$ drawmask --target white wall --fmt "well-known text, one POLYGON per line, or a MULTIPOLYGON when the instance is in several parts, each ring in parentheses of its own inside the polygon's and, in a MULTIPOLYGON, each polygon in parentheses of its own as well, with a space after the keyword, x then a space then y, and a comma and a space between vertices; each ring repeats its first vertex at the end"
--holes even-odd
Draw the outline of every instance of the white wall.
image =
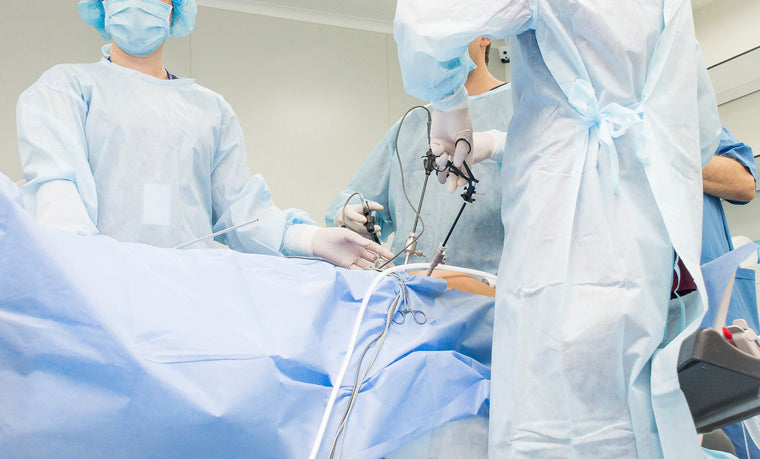
POLYGON ((695 31, 701 46, 706 65, 710 67, 743 52, 760 45, 760 1, 754 0, 715 0, 694 12, 695 31))
POLYGON ((391 99, 399 107, 413 102, 391 97, 391 81, 397 76, 389 74, 389 35, 299 22, 201 7, 191 46, 192 75, 198 82, 222 94, 233 106, 242 124, 246 137, 250 168, 255 172, 261 172, 269 183, 275 202, 281 207, 305 208, 320 223, 327 207, 358 168, 366 155, 383 135, 395 115, 391 110, 391 99))

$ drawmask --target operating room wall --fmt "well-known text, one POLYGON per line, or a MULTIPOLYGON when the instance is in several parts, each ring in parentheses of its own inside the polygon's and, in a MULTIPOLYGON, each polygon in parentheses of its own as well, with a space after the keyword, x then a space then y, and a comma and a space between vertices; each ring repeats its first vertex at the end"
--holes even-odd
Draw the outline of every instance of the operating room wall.
POLYGON ((396 59, 392 37, 388 34, 315 24, 201 7, 197 26, 192 36, 191 59, 193 76, 201 83, 222 94, 233 105, 245 132, 251 171, 262 173, 269 185, 276 204, 281 207, 298 207, 309 211, 314 219, 322 224, 326 208, 347 183, 396 117, 407 107, 419 102, 404 94, 399 73, 391 63, 396 59))

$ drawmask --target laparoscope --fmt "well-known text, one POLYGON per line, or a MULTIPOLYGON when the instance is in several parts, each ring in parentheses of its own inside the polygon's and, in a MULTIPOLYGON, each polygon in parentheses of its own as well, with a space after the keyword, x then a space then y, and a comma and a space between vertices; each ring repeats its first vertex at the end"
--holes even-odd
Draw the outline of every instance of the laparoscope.
POLYGON ((444 240, 435 251, 427 275, 430 276, 436 267, 440 264, 445 263, 446 250, 449 239, 461 216, 463 211, 467 204, 475 201, 473 196, 475 193, 475 183, 479 182, 473 175, 467 161, 463 162, 464 172, 454 166, 452 162, 448 161, 446 167, 438 172, 442 172, 447 171, 459 177, 464 178, 467 182, 464 192, 460 195, 464 201, 457 214, 444 240))

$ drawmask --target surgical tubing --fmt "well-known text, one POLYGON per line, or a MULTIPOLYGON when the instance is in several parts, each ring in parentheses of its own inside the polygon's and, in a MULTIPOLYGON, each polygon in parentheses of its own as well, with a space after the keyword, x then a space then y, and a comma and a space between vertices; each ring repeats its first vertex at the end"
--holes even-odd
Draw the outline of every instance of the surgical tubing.
MULTIPOLYGON (((429 263, 413 263, 415 264, 402 265, 393 267, 379 273, 367 290, 357 315, 352 334, 348 346, 344 360, 337 378, 333 385, 333 388, 320 423, 320 425, 310 454, 308 459, 316 459, 320 447, 323 439, 332 410, 336 401, 339 390, 348 369, 356 344, 362 320, 370 299, 372 295, 384 278, 396 272, 417 269, 423 270, 429 268, 429 263)), ((454 266, 441 265, 435 269, 458 272, 473 276, 485 278, 496 282, 497 277, 493 274, 473 269, 454 266)))

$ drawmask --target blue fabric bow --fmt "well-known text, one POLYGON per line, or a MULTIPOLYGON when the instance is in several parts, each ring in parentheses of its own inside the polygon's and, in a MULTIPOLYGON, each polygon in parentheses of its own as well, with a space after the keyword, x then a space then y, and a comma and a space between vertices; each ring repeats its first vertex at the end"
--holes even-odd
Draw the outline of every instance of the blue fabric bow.
MULTIPOLYGON (((608 152, 614 193, 619 194, 619 156, 613 139, 621 136, 628 131, 631 127, 642 123, 643 110, 640 105, 633 109, 621 105, 617 103, 610 103, 601 109, 592 85, 588 81, 577 79, 568 97, 569 102, 578 112, 590 130, 596 128, 598 138, 603 149, 608 152)), ((648 162, 641 148, 637 148, 637 156, 644 165, 648 162)))

